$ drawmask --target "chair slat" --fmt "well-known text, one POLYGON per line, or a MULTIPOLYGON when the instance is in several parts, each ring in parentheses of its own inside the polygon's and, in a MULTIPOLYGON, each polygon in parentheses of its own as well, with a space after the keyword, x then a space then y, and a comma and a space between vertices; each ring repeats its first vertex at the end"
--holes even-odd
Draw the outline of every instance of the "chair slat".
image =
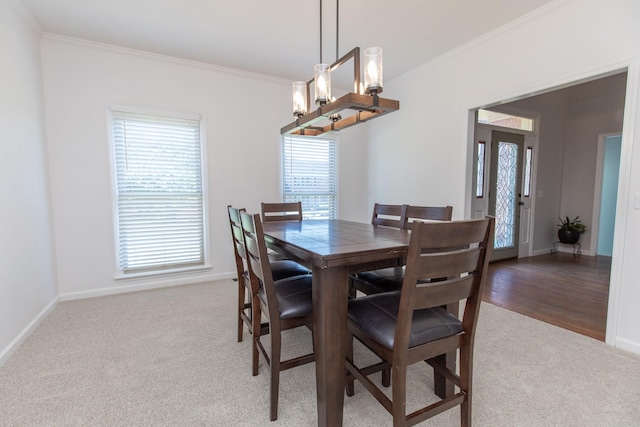
POLYGON ((465 249, 456 251, 425 254, 420 255, 418 263, 413 265, 416 269, 415 274, 418 279, 427 279, 447 277, 467 273, 476 269, 481 252, 481 248, 475 248, 465 249))
POLYGON ((470 297, 472 294, 474 282, 476 278, 475 276, 468 276, 459 278, 431 283, 418 284, 412 297, 412 309, 422 309, 443 306, 454 301, 458 301, 470 297))
POLYGON ((290 221, 301 221, 303 218, 301 202, 265 203, 267 202, 261 202, 262 217, 262 221, 265 222, 290 221))
POLYGON ((420 206, 408 205, 406 211, 405 219, 402 227, 410 230, 413 220, 421 220, 451 221, 453 206, 420 206))
POLYGON ((470 242, 479 242, 483 241, 486 230, 478 227, 471 221, 459 221, 426 223, 414 222, 412 226, 412 231, 417 223, 421 224, 424 231, 420 236, 420 241, 416 243, 424 251, 430 249, 454 248, 459 247, 468 246, 470 242))

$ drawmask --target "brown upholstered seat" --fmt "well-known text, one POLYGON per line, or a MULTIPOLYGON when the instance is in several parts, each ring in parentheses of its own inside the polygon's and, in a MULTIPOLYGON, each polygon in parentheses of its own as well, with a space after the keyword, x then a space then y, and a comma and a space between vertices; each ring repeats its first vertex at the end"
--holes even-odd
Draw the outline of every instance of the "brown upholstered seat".
POLYGON ((269 321, 269 332, 270 344, 268 352, 261 340, 261 334, 253 334, 252 348, 253 354, 253 375, 258 375, 258 353, 262 354, 270 369, 270 417, 272 421, 277 419, 280 371, 315 361, 314 353, 308 354, 288 360, 281 361, 281 331, 303 326, 312 330, 313 313, 312 294, 312 274, 307 274, 274 281, 269 261, 261 222, 258 214, 252 215, 240 211, 241 222, 245 240, 252 288, 259 290, 253 294, 253 325, 254 331, 260 327, 260 320, 263 315, 269 321))
MULTIPOLYGON (((228 212, 231 230, 231 234, 234 247, 234 254, 236 265, 236 271, 238 283, 238 304, 237 339, 239 343, 243 338, 243 324, 246 325, 250 333, 253 333, 252 324, 252 317, 251 288, 248 267, 246 259, 246 251, 243 234, 240 221, 240 212, 245 210, 228 206, 228 212)), ((277 280, 309 273, 308 269, 291 260, 280 260, 271 262, 271 271, 273 276, 273 280, 277 280)), ((267 330, 268 324, 261 325, 264 334, 267 330)))
POLYGON ((413 224, 405 275, 401 291, 377 294, 349 300, 348 307, 347 395, 354 395, 353 378, 360 381, 392 415, 394 427, 413 425, 460 404, 462 426, 471 426, 473 345, 484 283, 493 240, 495 222, 492 217, 477 220, 431 223, 417 222, 413 224), (425 361, 459 389, 454 394, 424 408, 406 414, 406 387, 407 365, 425 361), (355 337, 382 359, 381 363, 366 367, 358 367, 353 359, 353 337, 355 337), (392 399, 388 398, 368 377, 373 372, 392 369, 392 399), (462 321, 441 307, 458 304, 464 299, 465 303, 462 321), (446 366, 446 353, 459 350, 460 369, 457 375, 454 366, 446 366))

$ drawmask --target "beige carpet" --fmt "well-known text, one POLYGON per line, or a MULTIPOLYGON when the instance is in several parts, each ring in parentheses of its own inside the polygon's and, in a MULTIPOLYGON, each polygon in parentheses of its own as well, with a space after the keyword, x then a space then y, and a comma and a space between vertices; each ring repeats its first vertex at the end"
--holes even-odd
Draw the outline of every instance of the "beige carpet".
MULTIPOLYGON (((317 424, 314 371, 312 364, 284 372, 281 378, 279 419, 271 424, 268 413, 268 376, 263 363, 259 377, 251 377, 249 339, 236 344, 234 309, 237 284, 228 280, 61 303, 0 369, 0 426, 313 426, 317 424)), ((476 343, 473 414, 474 426, 640 426, 640 356, 616 349, 597 341, 484 303, 476 343)), ((391 425, 391 416, 358 384, 355 397, 345 397, 344 426, 374 426, 391 425)), ((431 399, 432 373, 425 364, 417 364, 411 372, 409 406, 431 399)), ((288 331, 284 338, 284 347, 293 351, 304 351, 310 347, 309 331, 288 331)), ((453 426, 459 423, 458 409, 454 409, 421 424, 425 426, 453 426)), ((367 358, 365 351, 360 348, 356 358, 367 358)))

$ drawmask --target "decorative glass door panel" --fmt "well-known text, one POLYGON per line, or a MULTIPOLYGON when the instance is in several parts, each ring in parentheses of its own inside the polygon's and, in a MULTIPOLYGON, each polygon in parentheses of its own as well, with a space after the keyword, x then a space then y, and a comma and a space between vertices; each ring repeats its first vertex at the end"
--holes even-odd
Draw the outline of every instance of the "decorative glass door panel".
POLYGON ((489 214, 496 216, 496 223, 493 260, 516 257, 518 256, 519 219, 520 215, 519 208, 521 201, 521 169, 524 140, 523 136, 509 133, 494 131, 492 135, 489 205, 489 214))
POLYGON ((498 249, 512 247, 515 245, 514 234, 516 215, 515 209, 516 189, 516 179, 518 152, 518 145, 507 142, 498 142, 498 154, 495 208, 496 224, 494 248, 498 249))

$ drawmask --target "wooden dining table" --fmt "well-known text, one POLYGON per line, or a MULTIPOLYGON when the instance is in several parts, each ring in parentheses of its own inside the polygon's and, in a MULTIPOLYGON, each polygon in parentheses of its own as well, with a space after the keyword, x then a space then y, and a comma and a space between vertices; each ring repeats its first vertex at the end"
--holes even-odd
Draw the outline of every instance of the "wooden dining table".
MULTIPOLYGON (((314 342, 316 357, 316 377, 318 426, 342 426, 343 415, 347 326, 348 274, 396 265, 407 255, 410 236, 410 231, 395 228, 336 219, 332 220, 315 220, 268 222, 263 224, 266 242, 269 247, 308 267, 312 273, 314 323, 314 342)), ((441 396, 450 393, 446 388, 444 378, 435 377, 436 393, 441 396)))

